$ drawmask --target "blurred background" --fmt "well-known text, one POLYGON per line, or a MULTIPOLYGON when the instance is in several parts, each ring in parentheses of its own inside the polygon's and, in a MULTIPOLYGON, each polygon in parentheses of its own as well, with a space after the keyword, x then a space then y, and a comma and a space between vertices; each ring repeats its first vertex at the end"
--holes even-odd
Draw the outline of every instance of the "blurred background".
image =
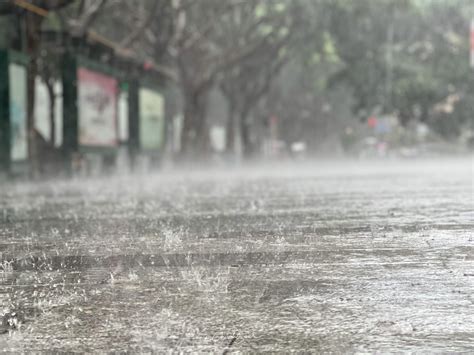
POLYGON ((387 159, 466 154, 474 148, 474 47, 473 2, 468 0, 146 0, 1 0, 0 5, 0 176, 44 177, 77 174, 90 175, 112 172, 146 171, 181 164, 209 163, 222 166, 265 160, 303 160, 316 157, 387 159))

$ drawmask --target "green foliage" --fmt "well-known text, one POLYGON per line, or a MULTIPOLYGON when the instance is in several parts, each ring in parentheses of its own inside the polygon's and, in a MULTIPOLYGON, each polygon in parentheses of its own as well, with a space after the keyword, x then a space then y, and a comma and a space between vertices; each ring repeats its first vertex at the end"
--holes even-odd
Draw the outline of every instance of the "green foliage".
POLYGON ((373 111, 397 115, 403 124, 411 120, 425 121, 441 134, 450 137, 459 133, 463 126, 467 125, 472 118, 469 112, 474 98, 467 93, 472 92, 474 74, 469 65, 469 38, 468 34, 470 1, 464 0, 443 1, 389 0, 378 1, 364 0, 352 1, 346 0, 329 0, 319 9, 328 15, 327 28, 334 44, 335 52, 343 64, 342 68, 328 79, 328 87, 346 85, 353 89, 355 104, 352 111, 363 119, 373 111), (439 109, 447 99, 454 96, 460 98, 447 104, 452 106, 439 109))

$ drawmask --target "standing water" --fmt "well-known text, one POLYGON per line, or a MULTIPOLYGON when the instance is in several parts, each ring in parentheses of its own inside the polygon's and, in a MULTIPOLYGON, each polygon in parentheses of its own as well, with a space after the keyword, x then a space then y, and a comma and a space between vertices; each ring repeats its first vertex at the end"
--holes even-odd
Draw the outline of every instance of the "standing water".
POLYGON ((382 352, 404 351, 423 352, 474 352, 474 270, 473 159, 440 161, 369 162, 337 163, 314 162, 301 166, 272 167, 235 172, 165 173, 149 176, 41 183, 18 183, 0 187, 0 349, 6 351, 161 351, 165 350, 215 352, 249 351, 382 352))

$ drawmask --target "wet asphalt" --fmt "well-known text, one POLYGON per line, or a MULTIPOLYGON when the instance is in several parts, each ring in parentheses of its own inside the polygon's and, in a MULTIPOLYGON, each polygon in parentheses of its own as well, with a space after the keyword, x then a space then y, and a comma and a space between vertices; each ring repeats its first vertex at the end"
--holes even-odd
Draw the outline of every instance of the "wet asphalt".
POLYGON ((39 352, 64 351, 95 352, 285 352, 296 351, 348 353, 361 352, 474 352, 474 178, 472 157, 400 161, 378 161, 310 162, 239 169, 162 172, 146 176, 122 176, 42 182, 2 183, 0 190, 0 351, 39 352))

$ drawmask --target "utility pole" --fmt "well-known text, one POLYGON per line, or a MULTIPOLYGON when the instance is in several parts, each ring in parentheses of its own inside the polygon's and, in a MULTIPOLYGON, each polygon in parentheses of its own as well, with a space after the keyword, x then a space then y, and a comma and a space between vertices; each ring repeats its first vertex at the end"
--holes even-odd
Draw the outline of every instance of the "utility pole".
POLYGON ((388 25, 387 33, 387 37, 386 41, 387 45, 385 56, 386 67, 385 98, 385 110, 392 110, 392 102, 393 80, 393 53, 394 31, 394 23, 395 19, 394 17, 388 25))

